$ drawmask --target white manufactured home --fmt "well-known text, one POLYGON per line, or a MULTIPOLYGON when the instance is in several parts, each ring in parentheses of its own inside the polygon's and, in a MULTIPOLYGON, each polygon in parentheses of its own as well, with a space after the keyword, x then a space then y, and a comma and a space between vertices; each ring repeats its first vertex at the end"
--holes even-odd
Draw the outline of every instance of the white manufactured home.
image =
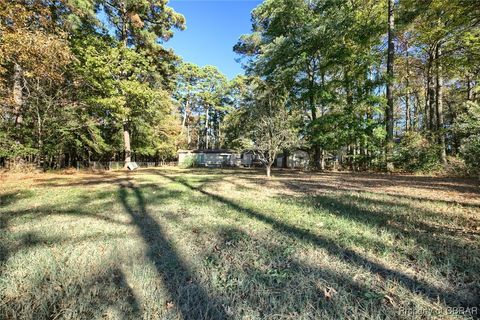
POLYGON ((241 166, 241 155, 233 151, 228 150, 224 149, 198 149, 196 150, 178 150, 178 164, 181 165, 188 159, 193 158, 198 166, 216 167, 241 166))

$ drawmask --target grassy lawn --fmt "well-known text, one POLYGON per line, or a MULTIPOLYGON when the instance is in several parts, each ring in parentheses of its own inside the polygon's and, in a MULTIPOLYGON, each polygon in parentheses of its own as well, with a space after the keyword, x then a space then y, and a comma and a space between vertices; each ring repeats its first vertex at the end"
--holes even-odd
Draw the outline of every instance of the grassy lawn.
POLYGON ((480 305, 480 188, 477 181, 408 176, 342 173, 312 174, 292 171, 274 172, 275 178, 267 180, 260 171, 250 170, 170 169, 144 169, 131 173, 122 172, 66 174, 5 175, 0 178, 0 319, 140 319, 343 319, 426 319, 477 318, 480 314, 453 312, 456 307, 475 307, 480 305))

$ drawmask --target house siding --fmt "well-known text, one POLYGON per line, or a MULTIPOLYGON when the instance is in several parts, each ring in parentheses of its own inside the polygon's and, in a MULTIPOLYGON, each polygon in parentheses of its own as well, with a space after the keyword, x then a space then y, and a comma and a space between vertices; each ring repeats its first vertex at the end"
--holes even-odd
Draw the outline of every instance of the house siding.
POLYGON ((189 157, 195 157, 199 165, 204 166, 239 166, 241 162, 240 155, 236 153, 226 152, 202 152, 180 151, 178 154, 178 164, 180 165, 189 157))

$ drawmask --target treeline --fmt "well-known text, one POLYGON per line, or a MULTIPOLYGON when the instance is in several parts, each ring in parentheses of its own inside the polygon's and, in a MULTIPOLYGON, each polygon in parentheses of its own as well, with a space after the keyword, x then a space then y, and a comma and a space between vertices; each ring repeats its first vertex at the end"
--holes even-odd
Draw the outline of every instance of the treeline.
POLYGON ((175 76, 179 58, 170 50, 164 49, 161 44, 173 35, 172 29, 184 27, 184 17, 168 7, 166 0, 86 0, 78 1, 56 0, 15 0, 0 2, 0 160, 10 167, 27 162, 33 162, 44 168, 64 167, 91 160, 121 160, 130 161, 132 157, 138 160, 162 160, 175 157, 179 132, 177 111, 172 97, 176 84, 175 76))
POLYGON ((173 30, 184 28, 185 18, 168 7, 166 0, 80 0, 16 0, 0 3, 0 163, 11 167, 32 162, 44 168, 64 167, 91 160, 102 161, 158 161, 174 159, 179 148, 229 148, 252 151, 269 169, 277 156, 299 148, 310 151, 312 168, 324 169, 334 162, 351 170, 387 170, 430 171, 447 168, 475 172, 480 166, 480 6, 471 0, 385 1, 359 0, 266 0, 252 12, 252 33, 240 37, 233 49, 243 57, 246 74, 230 81, 213 66, 200 67, 180 60, 173 51, 161 47, 173 34, 173 30))
MULTIPOLYGON (((460 156, 472 170, 478 170, 480 163, 480 109, 479 105, 480 47, 480 7, 475 1, 461 0, 398 1, 344 0, 266 0, 252 12, 252 33, 241 37, 233 50, 243 55, 248 74, 264 81, 269 89, 279 93, 288 92, 285 104, 289 112, 295 116, 300 112, 303 120, 297 129, 301 147, 311 150, 313 166, 323 169, 327 160, 339 159, 343 166, 355 170, 370 169, 433 170, 443 167, 461 166, 460 156)), ((232 118, 242 119, 253 108, 262 108, 261 103, 233 113, 232 118)), ((252 135, 239 132, 232 140, 237 142, 252 135)))
POLYGON ((210 66, 200 67, 194 64, 188 63, 183 63, 178 68, 176 89, 174 97, 177 104, 181 120, 181 131, 179 147, 187 149, 218 149, 226 146, 224 126, 226 116, 234 110, 239 108, 243 92, 242 88, 245 84, 245 77, 239 76, 229 81, 215 66, 210 66))

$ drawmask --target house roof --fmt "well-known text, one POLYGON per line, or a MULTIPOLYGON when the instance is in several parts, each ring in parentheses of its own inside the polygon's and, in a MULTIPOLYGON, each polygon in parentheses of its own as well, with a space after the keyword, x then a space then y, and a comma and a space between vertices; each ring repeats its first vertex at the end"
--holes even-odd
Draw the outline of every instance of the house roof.
POLYGON ((196 149, 192 150, 179 150, 178 153, 234 153, 236 152, 226 149, 196 149))

